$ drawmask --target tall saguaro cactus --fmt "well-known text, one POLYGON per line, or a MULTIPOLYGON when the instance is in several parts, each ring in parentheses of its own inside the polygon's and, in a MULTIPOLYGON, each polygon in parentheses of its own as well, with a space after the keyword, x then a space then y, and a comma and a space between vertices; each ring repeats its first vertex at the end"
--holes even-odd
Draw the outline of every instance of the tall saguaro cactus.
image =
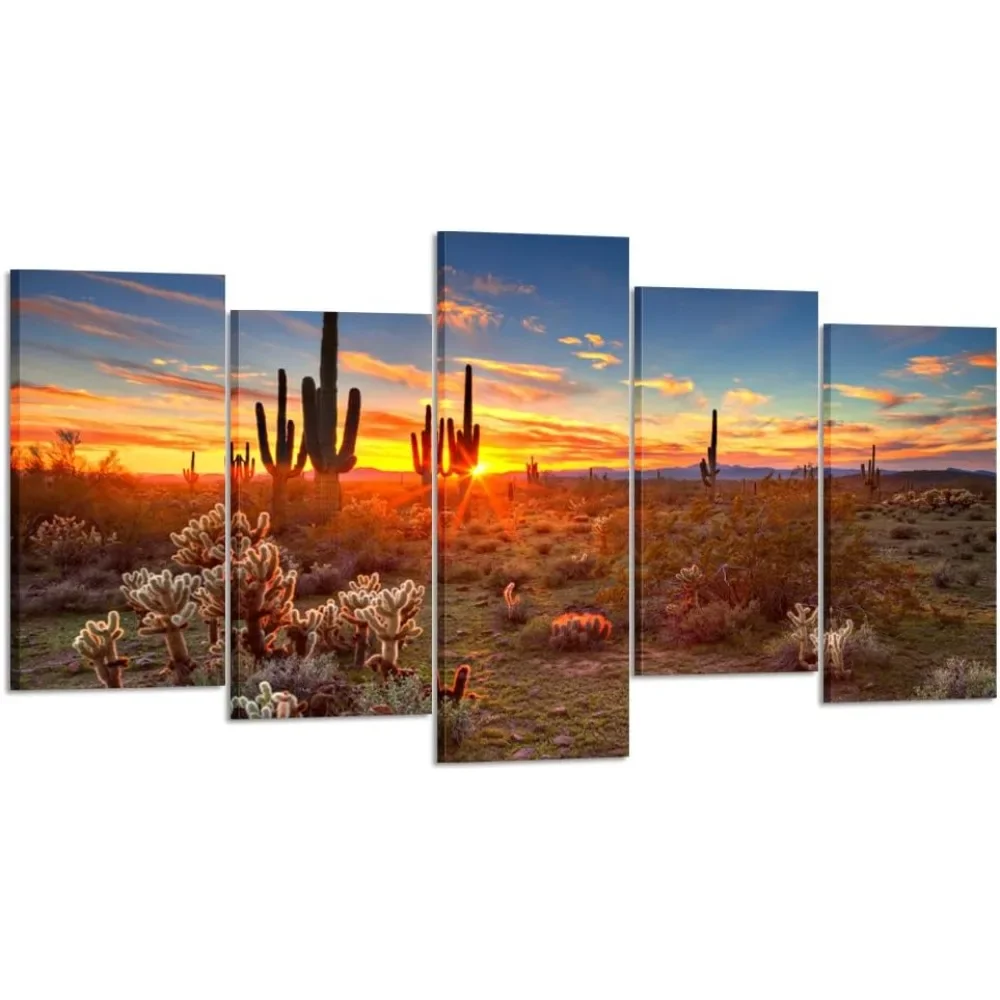
POLYGON ((861 471, 864 484, 873 496, 880 488, 881 471, 876 465, 876 447, 873 443, 871 458, 867 466, 863 462, 861 465, 861 471))
POLYGON ((200 475, 195 469, 195 451, 191 451, 190 466, 182 469, 182 474, 190 489, 193 492, 200 475))
POLYGON ((700 464, 700 470, 702 481, 705 487, 714 491, 719 470, 717 462, 717 410, 713 409, 712 414, 712 426, 710 443, 707 453, 707 458, 702 458, 700 464))
MULTIPOLYGON (((435 477, 432 471, 435 465, 434 444, 432 425, 432 407, 428 404, 425 409, 424 429, 420 434, 419 443, 416 432, 411 432, 410 437, 414 471, 421 476, 421 480, 424 485, 431 485, 435 477)), ((436 468, 437 474, 445 474, 443 470, 444 419, 440 418, 438 426, 436 446, 436 468)))
POLYGON ((339 449, 337 443, 338 398, 337 390, 339 337, 338 328, 338 312, 323 313, 319 389, 311 376, 302 380, 302 400, 305 425, 305 446, 316 475, 320 505, 326 514, 331 514, 340 509, 341 497, 339 477, 352 471, 358 462, 355 452, 360 422, 361 406, 361 392, 356 388, 350 388, 344 427, 339 449))
POLYGON ((528 482, 536 484, 540 483, 540 475, 537 462, 535 460, 534 456, 531 456, 530 462, 526 464, 526 477, 528 482))
POLYGON ((469 477, 475 468, 479 465, 480 425, 473 422, 473 386, 471 365, 466 365, 465 370, 463 413, 463 424, 461 429, 456 432, 454 421, 451 417, 447 421, 447 434, 451 471, 459 477, 463 484, 463 489, 467 491, 469 484, 469 477))
POLYGON ((277 528, 283 524, 287 498, 287 484, 289 480, 299 477, 303 470, 307 455, 305 437, 303 433, 298 454, 293 464, 295 437, 294 421, 286 420, 287 400, 287 377, 284 369, 278 369, 277 430, 275 451, 273 455, 270 446, 265 409, 261 402, 257 402, 255 408, 259 451, 265 468, 272 479, 272 503, 271 507, 272 521, 277 528))

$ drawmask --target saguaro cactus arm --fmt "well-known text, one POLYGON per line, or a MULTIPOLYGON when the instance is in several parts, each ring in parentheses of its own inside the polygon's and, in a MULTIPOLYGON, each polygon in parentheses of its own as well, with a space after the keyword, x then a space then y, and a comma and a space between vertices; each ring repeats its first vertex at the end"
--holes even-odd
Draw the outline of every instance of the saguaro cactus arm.
POLYGON ((714 488, 718 474, 717 455, 717 410, 713 409, 712 414, 712 426, 710 442, 706 458, 702 458, 700 464, 700 471, 703 484, 709 488, 714 488))
POLYGON ((301 474, 307 457, 304 434, 294 465, 293 460, 295 440, 295 425, 293 420, 287 419, 287 376, 284 369, 278 369, 278 403, 275 451, 272 455, 267 427, 266 412, 262 403, 258 402, 255 407, 259 451, 266 470, 273 477, 295 478, 301 474))

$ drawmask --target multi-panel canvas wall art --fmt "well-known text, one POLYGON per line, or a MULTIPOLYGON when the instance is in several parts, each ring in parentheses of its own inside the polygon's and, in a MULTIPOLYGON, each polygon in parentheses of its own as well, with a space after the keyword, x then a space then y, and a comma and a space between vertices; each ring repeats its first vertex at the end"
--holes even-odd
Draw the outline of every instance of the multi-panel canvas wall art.
POLYGON ((813 292, 656 288, 638 288, 635 294, 635 669, 637 674, 707 674, 815 670, 818 593, 818 296, 813 292))
POLYGON ((47 271, 11 272, 11 689, 93 689, 223 684, 224 673, 220 593, 224 552, 196 552, 195 530, 202 517, 218 517, 225 494, 225 359, 224 280, 221 276, 47 271))
POLYGON ((832 702, 996 697, 996 329, 830 325, 824 327, 824 556, 825 578, 824 639, 824 701, 832 702))
POLYGON ((231 313, 231 554, 232 562, 231 717, 244 719, 431 713, 432 393, 432 331, 430 315, 241 311, 231 313))
POLYGON ((438 239, 437 351, 438 355, 438 506, 438 760, 446 762, 625 756, 628 751, 629 444, 628 245, 627 239, 441 232, 438 239))

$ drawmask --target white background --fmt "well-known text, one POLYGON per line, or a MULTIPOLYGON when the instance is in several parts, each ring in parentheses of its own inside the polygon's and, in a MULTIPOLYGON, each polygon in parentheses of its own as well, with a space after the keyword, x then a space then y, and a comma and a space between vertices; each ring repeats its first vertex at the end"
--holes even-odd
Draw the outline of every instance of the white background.
MULTIPOLYGON (((639 680, 633 684, 631 759, 615 762, 436 768, 428 720, 358 720, 268 727, 227 725, 222 691, 0 696, 0 988, 9 998, 234 996, 643 997, 998 997, 998 703, 821 708, 813 676, 639 680)), ((1000 93, 990 4, 799 4, 477 3, 233 4, 31 3, 2 5, 0 64, 4 102, 0 267, 225 272, 231 308, 431 311, 434 232, 440 228, 629 235, 633 283, 819 289, 823 321, 998 325, 996 94, 1000 93)))

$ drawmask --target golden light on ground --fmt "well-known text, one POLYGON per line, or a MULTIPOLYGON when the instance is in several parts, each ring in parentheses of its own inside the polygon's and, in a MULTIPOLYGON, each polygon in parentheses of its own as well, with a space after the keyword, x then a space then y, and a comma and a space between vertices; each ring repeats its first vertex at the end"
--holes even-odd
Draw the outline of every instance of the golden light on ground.
POLYGON ((472 477, 482 477, 486 473, 487 467, 485 463, 481 463, 474 467, 471 473, 472 477))

